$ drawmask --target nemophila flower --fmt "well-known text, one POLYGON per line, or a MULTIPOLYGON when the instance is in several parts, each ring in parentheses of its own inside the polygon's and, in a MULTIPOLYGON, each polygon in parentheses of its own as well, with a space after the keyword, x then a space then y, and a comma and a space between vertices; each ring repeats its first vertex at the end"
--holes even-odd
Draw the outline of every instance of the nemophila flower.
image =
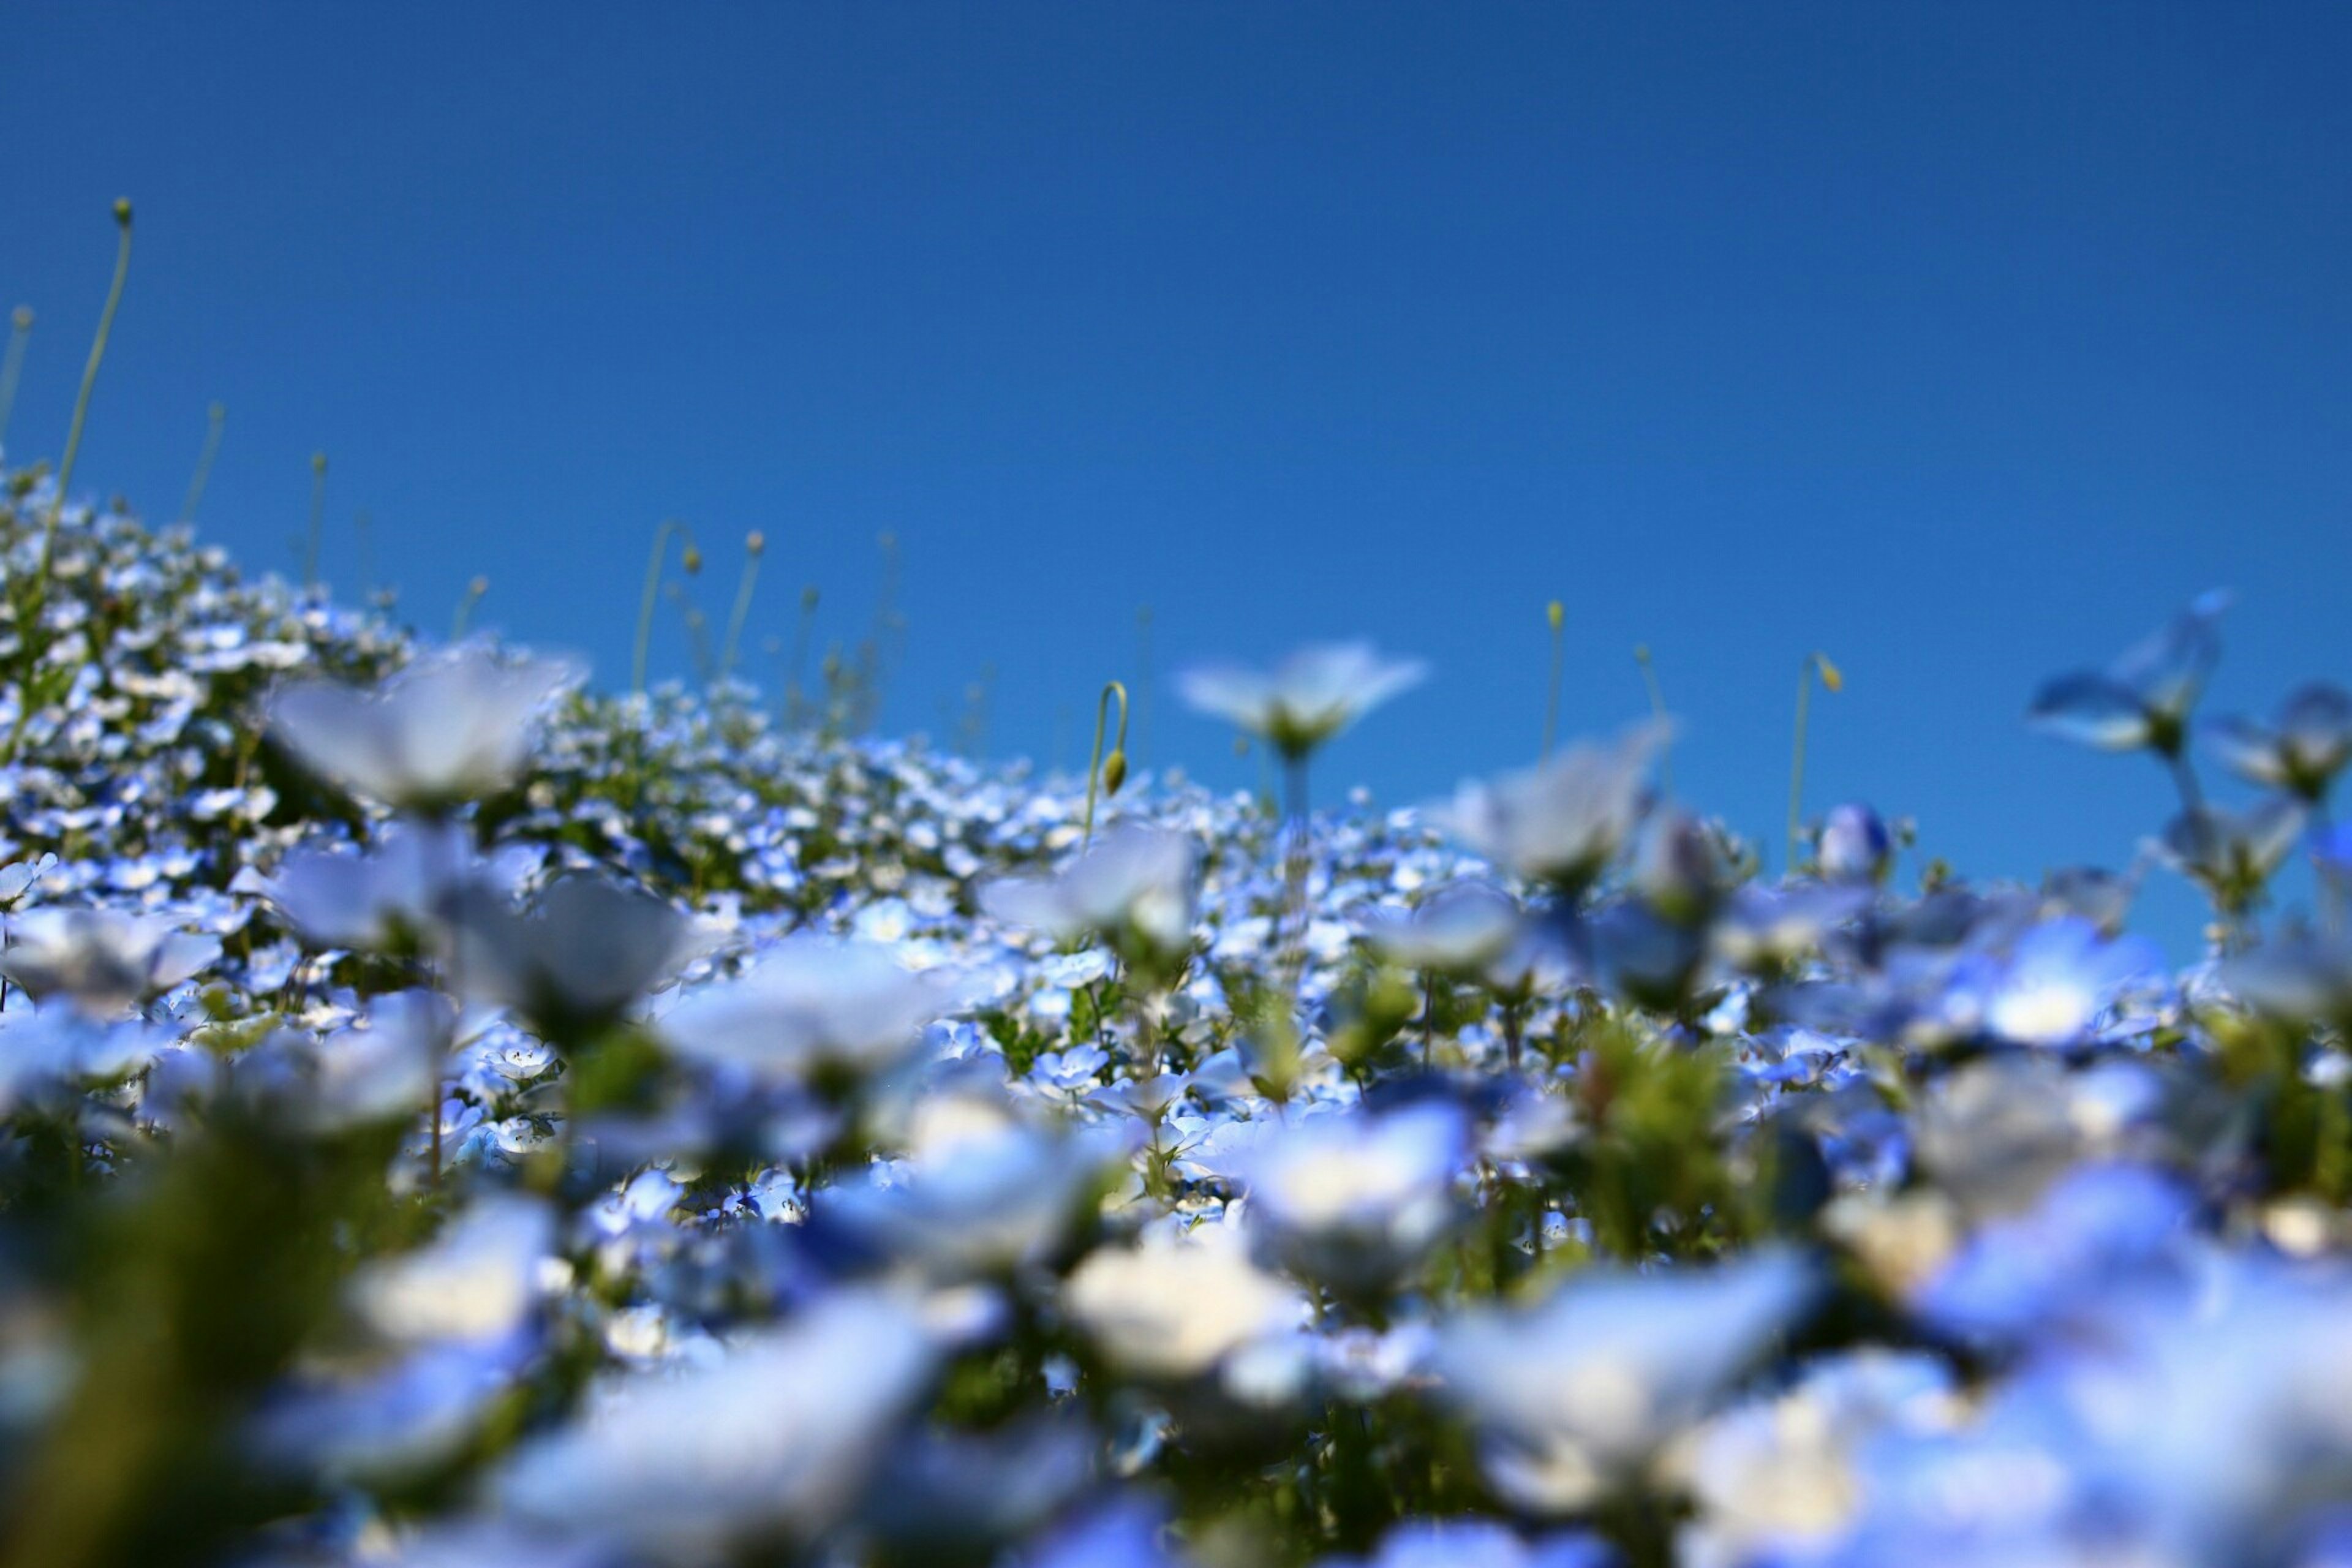
POLYGON ((922 1026, 961 1005, 965 993, 963 977, 939 970, 912 971, 889 946, 797 934, 772 944, 742 975, 698 986, 679 996, 656 1021, 670 1048, 689 1060, 745 1069, 759 1077, 802 1077, 831 1067, 872 1073, 897 1065, 920 1046, 922 1026))
POLYGON ((1111 831, 1052 879, 1007 879, 987 884, 981 892, 982 907, 998 919, 1036 929, 1060 942, 1100 937, 1130 963, 1152 973, 1170 973, 1181 960, 1192 942, 1199 877, 1199 849, 1190 834, 1147 826, 1121 826, 1111 831))
POLYGON ((2301 802, 2283 797, 2266 800, 2241 812, 2204 804, 2179 815, 2166 828, 2161 847, 2176 867, 2204 888, 2221 910, 2232 913, 2250 905, 2303 837, 2309 817, 2301 802))
POLYGON ((2102 749, 2124 752, 2145 747, 2168 756, 2179 754, 2190 711, 2220 655, 2215 623, 2231 601, 2229 593, 2215 590, 2201 596, 2166 626, 2126 651, 2103 671, 2069 673, 2046 684, 2033 701, 2028 720, 2046 731, 2102 749))
POLYGON ((1088 1255, 1063 1284, 1061 1307, 1108 1362, 1133 1375, 1153 1380, 1183 1381, 1210 1375, 1228 1358, 1259 1342, 1298 1330, 1306 1304, 1296 1289, 1252 1264, 1240 1237, 1225 1226, 1202 1227, 1181 1237, 1153 1231, 1137 1247, 1103 1247, 1088 1255))
POLYGON ((474 854, 469 832, 458 824, 404 821, 391 823, 367 849, 306 844, 289 851, 274 877, 247 867, 231 882, 231 890, 262 897, 312 945, 378 952, 421 941, 437 928, 446 900, 457 887, 485 876, 509 891, 518 880, 507 868, 486 865, 474 854))
POLYGON ((2229 993, 2259 1011, 2298 1022, 2352 1021, 2352 940, 2341 934, 2298 933, 2273 939, 2221 964, 2220 977, 2229 993))
POLYGON ((2149 982, 2162 973, 2161 956, 2151 942, 2137 937, 2109 938, 2090 922, 2075 917, 2063 917, 2029 928, 2002 953, 1975 956, 1958 970, 1948 1001, 1957 1016, 1973 1020, 1990 1037, 2017 1045, 2051 1048, 2076 1046, 2090 1040, 2127 988, 2149 982))
POLYGON ((43 1007, 37 1010, 15 1009, 0 1014, 0 1113, 28 1103, 72 1106, 84 1084, 118 1082, 150 1067, 170 1045, 170 1036, 139 1019, 94 1017, 77 1009, 43 1007))
POLYGON ((981 1434, 927 1428, 912 1434, 894 1447, 869 1489, 860 1520, 904 1562, 975 1561, 987 1548, 1018 1539, 1051 1521, 1093 1481, 1099 1439, 1077 1419, 1043 1416, 981 1434))
POLYGON ((719 1560, 733 1545, 782 1536, 814 1537, 847 1513, 932 1377, 941 1346, 916 1311, 898 1298, 843 1290, 819 1299, 781 1327, 742 1338, 716 1364, 673 1373, 637 1373, 594 1389, 583 1417, 524 1442, 493 1476, 492 1494, 509 1515, 552 1529, 593 1535, 670 1561, 719 1560))
POLYGON ((1750 972, 1772 970, 1792 964, 1818 952, 1828 934, 1855 920, 1870 908, 1872 900, 1868 888, 1852 883, 1767 885, 1750 882, 1734 890, 1711 931, 1716 951, 1726 962, 1750 972))
POLYGON ((1964 1339, 2006 1341, 2057 1331, 2125 1292, 2167 1279, 2185 1279, 2180 1245, 2191 1210, 2189 1198, 2176 1181, 2139 1165, 2090 1165, 2073 1170, 2059 1179, 2031 1211, 1987 1224, 1912 1297, 1913 1310, 1941 1331, 1964 1339))
POLYGON ((9 927, 9 945, 0 952, 0 972, 38 1000, 59 996, 97 1016, 115 1016, 186 982, 220 955, 219 940, 181 931, 179 921, 169 915, 129 915, 104 909, 40 908, 16 917, 9 927))
POLYGON ((1916 1170, 1974 1219, 2024 1211, 2068 1171, 2086 1162, 2154 1161, 2176 1156, 2162 1125, 2163 1085, 2143 1062, 2117 1060, 2078 1070, 2050 1056, 2000 1055, 1969 1062, 1931 1084, 1914 1110, 1907 1131, 1916 1170))
POLYGON ((1867 805, 1847 804, 1833 807, 1825 816, 1819 838, 1817 855, 1821 876, 1829 882, 1875 883, 1884 879, 1891 862, 1894 838, 1884 820, 1867 805))
POLYGON ((285 1071, 270 1088, 297 1125, 322 1134, 415 1114, 432 1094, 458 1018, 456 1006, 437 992, 413 990, 377 996, 361 1023, 331 1032, 306 1050, 288 1045, 280 1060, 285 1071))
POLYGON ((1735 1408, 1709 1421, 1674 1458, 1677 1478, 1695 1500, 1694 1516, 1676 1535, 1677 1561, 1688 1568, 1738 1568, 1750 1563, 1810 1563, 1824 1560, 1849 1532, 1862 1507, 1872 1450, 1891 1436, 1939 1435, 1956 1430, 1967 1414, 1952 1369, 1936 1356, 1873 1347, 1811 1364, 1792 1388, 1735 1408))
POLYGON ((1620 1556, 1602 1538, 1586 1531, 1567 1530, 1527 1540, 1500 1521, 1472 1519, 1418 1519, 1393 1525, 1382 1537, 1378 1549, 1370 1557, 1325 1558, 1319 1568, 1616 1568, 1620 1556))
POLYGON ((1382 958, 1406 967, 1450 974, 1472 973, 1505 954, 1518 938, 1524 916, 1516 900, 1489 883, 1465 880, 1442 885, 1410 909, 1378 907, 1360 911, 1354 923, 1361 940, 1382 958))
POLYGON ((1472 848, 1516 876, 1575 891, 1589 884, 1604 870, 1636 828, 1648 803, 1647 776, 1652 759, 1671 731, 1661 722, 1635 725, 1605 748, 1580 742, 1534 769, 1462 787, 1447 816, 1448 824, 1472 848))
POLYGON ((1179 690, 1188 704, 1205 714, 1225 720, 1268 742, 1288 758, 1303 757, 1380 704, 1422 682, 1427 668, 1420 659, 1383 658, 1368 641, 1308 646, 1294 652, 1269 672, 1231 665, 1199 666, 1179 675, 1179 690))
POLYGON ((2268 726, 2242 717, 2215 720, 2206 730, 2207 742, 2236 774, 2258 785, 2283 790, 2315 804, 2324 800, 2333 781, 2352 758, 2352 695, 2330 684, 2315 683, 2297 689, 2283 703, 2274 721, 2268 726))
POLYGON ((378 1333, 393 1341, 417 1343, 442 1341, 495 1341, 504 1338, 524 1321, 537 1300, 541 1265, 550 1255, 554 1238, 553 1217, 544 1204, 527 1197, 495 1194, 452 1218, 430 1243, 414 1252, 370 1261, 355 1272, 347 1289, 356 1314, 378 1333))
POLYGON ((248 1428, 251 1447, 275 1468, 310 1474, 332 1483, 396 1485, 416 1481, 447 1462, 478 1434, 496 1403, 511 1391, 520 1366, 520 1352, 511 1344, 459 1341, 430 1343, 384 1363, 308 1368, 306 1376, 266 1400, 248 1428))
POLYGON ((1468 1152, 1468 1131, 1463 1112, 1449 1102, 1432 1102, 1378 1115, 1342 1112, 1293 1122, 1240 1163, 1252 1237, 1264 1257, 1301 1277, 1359 1297, 1384 1292, 1420 1265, 1452 1229, 1460 1214, 1452 1184, 1468 1152))
POLYGON ((450 909, 455 973, 471 993, 516 1008, 555 1034, 576 1035, 604 1022, 714 944, 714 934, 659 897, 598 875, 576 873, 556 879, 523 910, 487 890, 467 889, 450 909))
POLYGON ((1443 1326, 1435 1363, 1445 1401, 1464 1415, 1480 1437, 1480 1461, 1489 1485, 1514 1506, 1539 1515, 1579 1511, 1640 1483, 1664 1446, 1701 1419, 1807 1305, 1815 1289, 1811 1268, 1791 1254, 1763 1251, 1709 1269, 1684 1268, 1640 1276, 1597 1269, 1574 1274, 1549 1297, 1528 1307, 1470 1309, 1443 1326))
POLYGON ((948 1281, 993 1275, 1043 1261, 1066 1242, 1110 1162, 1129 1152, 1129 1141, 1108 1129, 1061 1134, 1006 1120, 986 1129, 943 1139, 888 1172, 887 1179, 837 1185, 815 1200, 816 1220, 850 1228, 882 1255, 935 1279, 948 1281))
POLYGON ((499 791, 517 780, 530 757, 532 719, 555 694, 580 678, 572 663, 546 658, 503 658, 477 644, 422 657, 367 691, 323 679, 303 679, 280 688, 266 707, 270 731, 305 766, 362 796, 395 808, 437 811, 499 791))

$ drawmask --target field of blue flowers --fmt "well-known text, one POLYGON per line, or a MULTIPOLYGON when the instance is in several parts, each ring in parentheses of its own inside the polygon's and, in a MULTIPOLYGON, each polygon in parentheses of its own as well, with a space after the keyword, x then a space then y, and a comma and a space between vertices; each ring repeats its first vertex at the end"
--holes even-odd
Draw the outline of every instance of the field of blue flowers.
POLYGON ((784 1564, 1245 1565, 2276 1565, 2352 1563, 2352 950, 2341 925, 2352 841, 2326 807, 2352 748, 2352 699, 2309 687, 2263 724, 2196 715, 2224 604, 2203 600, 2102 670, 2053 680, 2032 711, 2051 730, 2171 769, 2182 797, 2162 853, 2211 900, 2206 957, 2179 973, 2123 928, 2131 888, 2088 870, 1994 887, 1902 854, 1901 833, 1859 805, 1802 826, 1791 875, 1664 788, 1668 722, 1567 746, 1432 811, 1315 810, 1315 751, 1423 673, 1364 644, 1306 648, 1274 670, 1192 669, 1178 689, 1279 763, 1279 801, 1129 773, 1114 729, 1083 777, 982 764, 858 732, 841 689, 786 710, 738 682, 605 695, 571 664, 476 638, 444 647, 70 495, 35 468, 0 496, 0 1568, 217 1563, 560 1568, 784 1564), (2264 792, 2250 812, 2208 804, 2200 763, 2264 792), (2273 874, 2307 859, 2316 908, 2286 907, 2273 874))

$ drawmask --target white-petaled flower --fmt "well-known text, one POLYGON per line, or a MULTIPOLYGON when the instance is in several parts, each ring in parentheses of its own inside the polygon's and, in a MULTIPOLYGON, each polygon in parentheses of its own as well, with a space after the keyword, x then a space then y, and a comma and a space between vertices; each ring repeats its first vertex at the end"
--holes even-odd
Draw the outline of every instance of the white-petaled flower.
POLYGON ((1467 1150, 1467 1125, 1461 1110, 1449 1102, 1432 1102, 1381 1115, 1334 1113, 1295 1123, 1244 1156, 1239 1166, 1250 1198, 1250 1233, 1271 1259, 1305 1278, 1359 1294, 1385 1290, 1420 1264, 1450 1230, 1458 1215, 1452 1183, 1467 1150))
POLYGON ((1039 930, 1059 942, 1099 937, 1131 961, 1162 968, 1181 957, 1192 940, 1199 877, 1199 850, 1190 834, 1147 826, 1122 826, 1107 833, 1100 842, 1052 879, 1007 879, 987 884, 980 894, 982 909, 998 919, 1039 930))
POLYGON ((1482 1465, 1490 1485, 1515 1505, 1539 1514, 1575 1512, 1640 1479, 1664 1444, 1708 1414, 1717 1400, 1805 1305, 1814 1288, 1811 1271, 1786 1252, 1762 1252, 1717 1267, 1639 1275, 1598 1269, 1573 1276, 1553 1295, 1529 1308, 1473 1308, 1443 1327, 1435 1363, 1450 1402, 1464 1412, 1481 1438, 1482 1465))
POLYGON ((218 940, 182 931, 173 915, 131 915, 110 910, 41 908, 15 918, 9 928, 9 946, 0 952, 0 972, 39 1001, 61 995, 97 1017, 116 1016, 185 982, 220 955, 218 940))
POLYGON ((1180 1238, 1154 1232, 1136 1249, 1099 1248, 1080 1264, 1062 1288, 1063 1307, 1108 1361, 1139 1376, 1173 1381, 1200 1377, 1251 1343, 1298 1329, 1306 1303, 1295 1289, 1252 1264, 1237 1235, 1223 1226, 1200 1227, 1180 1238))
POLYGON ((1425 679, 1426 665, 1418 659, 1383 658, 1370 642, 1309 645, 1292 653, 1269 672, 1223 663, 1183 671, 1178 681, 1181 696, 1195 710, 1230 721, 1293 757, 1303 755, 1348 727, 1365 712, 1425 679))
POLYGON ((759 1076, 801 1076, 826 1066, 876 1072, 898 1063, 920 1046, 923 1026, 957 1007, 963 999, 963 977, 938 970, 914 971, 904 966, 892 948, 879 943, 803 934, 777 942, 743 975, 698 987, 678 998, 657 1020, 659 1032, 674 1051, 689 1059, 747 1069, 759 1076))
POLYGON ((785 1324, 733 1344, 720 1362, 680 1373, 645 1373, 618 1379, 593 1396, 583 1418, 523 1444, 495 1479, 492 1491, 507 1511, 524 1520, 597 1535, 669 1560, 715 1561, 736 1542, 783 1534, 813 1537, 845 1514, 929 1382, 941 1347, 909 1304, 882 1293, 845 1290, 823 1298, 785 1324))
POLYGON ((331 1132, 371 1122, 414 1115, 432 1092, 457 1018, 456 1005, 439 993, 417 989, 376 997, 363 1026, 346 1027, 327 1035, 303 1061, 304 1076, 291 1089, 291 1113, 298 1124, 314 1132, 331 1132))
POLYGON ((1064 1243, 1106 1166, 1131 1148, 1119 1134, 1101 1129, 1064 1135, 1005 1120, 988 1129, 946 1139, 890 1173, 887 1184, 845 1184, 824 1193, 817 1208, 885 1248, 894 1258, 941 1282, 998 1273, 1042 1260, 1064 1243))
POLYGON ((386 1339, 412 1343, 437 1341, 492 1341, 505 1336, 521 1323, 536 1300, 538 1273, 554 1240, 554 1220, 544 1204, 527 1197, 501 1194, 457 1216, 426 1246, 411 1253, 368 1262, 352 1279, 348 1290, 360 1317, 386 1339))
POLYGON ((502 887, 512 879, 477 861, 467 828, 459 824, 401 821, 387 826, 377 843, 365 852, 306 845, 289 851, 274 878, 247 868, 232 884, 232 890, 262 897, 312 945, 374 952, 423 937, 437 921, 445 897, 453 889, 487 875, 502 887))
POLYGON ((1652 721, 1633 726, 1605 748, 1580 742, 1536 767, 1487 783, 1464 785, 1447 816, 1452 829, 1487 859, 1518 876, 1575 889, 1589 883, 1606 868, 1639 824, 1647 802, 1647 776, 1651 760, 1671 731, 1665 721, 1652 721))
POLYGON ((1411 910, 1377 908, 1362 911, 1355 921, 1360 937, 1381 957, 1410 968, 1457 974, 1474 973, 1500 958, 1512 947, 1519 933, 1522 915, 1518 904, 1507 894, 1487 883, 1465 880, 1444 885, 1411 910))
POLYGON ((267 704, 270 732, 310 769, 362 796, 390 806, 434 811, 496 793, 516 781, 529 760, 532 716, 559 691, 580 678, 570 661, 544 658, 501 658, 477 644, 422 657, 369 691, 325 679, 302 679, 278 689, 267 704))
POLYGON ((1930 1436, 1955 1428, 1964 1408, 1949 1368, 1927 1353, 1867 1347, 1811 1367, 1797 1385, 1773 1398, 1748 1403, 1708 1421, 1675 1456, 1675 1467, 1697 1504, 1696 1516, 1678 1535, 1678 1560, 1696 1568, 1735 1568, 1758 1562, 1806 1561, 1835 1545, 1851 1526, 1864 1491, 1864 1451, 1889 1435, 1930 1436))
POLYGON ((493 891, 471 889, 457 902, 451 915, 456 972, 470 993, 518 1010, 549 1027, 586 1026, 608 1018, 714 945, 714 934, 663 899, 597 874, 574 872, 548 885, 529 910, 518 910, 493 891))

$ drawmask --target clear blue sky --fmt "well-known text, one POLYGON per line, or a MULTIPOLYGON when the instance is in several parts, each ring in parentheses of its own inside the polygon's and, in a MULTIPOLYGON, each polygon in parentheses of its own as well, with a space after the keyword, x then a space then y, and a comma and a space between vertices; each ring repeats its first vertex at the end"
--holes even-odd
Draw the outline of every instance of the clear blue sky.
MULTIPOLYGON (((709 548, 704 603, 720 618, 743 531, 772 540, 755 634, 783 635, 802 584, 823 585, 822 634, 863 630, 882 529, 904 541, 908 652, 886 723, 933 729, 983 663, 999 672, 992 751, 1043 752, 1106 674, 1133 675, 1136 606, 1152 605, 1161 665, 1358 633, 1431 659, 1435 679, 1336 748, 1324 773, 1409 801, 1530 755, 1538 733, 1548 598, 1569 605, 1568 731, 1609 727, 1643 708, 1632 646, 1647 640, 1687 734, 1675 765, 1686 794, 1778 838, 1794 672, 1813 646, 1845 666, 1848 691, 1817 702, 1812 803, 1856 795, 1920 817, 1931 846, 1973 868, 2025 874, 2061 858, 2121 864, 2169 800, 2155 767, 2069 751, 2019 722, 2041 676, 2105 657, 2204 586, 2236 585, 2221 703, 2264 710, 2301 676, 2351 679, 2352 9, 2322 5, 142 5, 18 0, 0 15, 0 301, 40 311, 10 455, 55 452, 112 257, 110 198, 137 199, 140 250, 82 462, 85 480, 171 515, 217 397, 230 418, 202 524, 254 564, 290 564, 317 448, 331 454, 330 575, 354 583, 352 512, 364 506, 409 615, 437 628, 474 573, 494 584, 482 614, 522 638, 581 648, 621 682, 649 527, 681 514, 709 548)), ((1245 781, 1216 728, 1181 716, 1162 686, 1147 759, 1245 781)))

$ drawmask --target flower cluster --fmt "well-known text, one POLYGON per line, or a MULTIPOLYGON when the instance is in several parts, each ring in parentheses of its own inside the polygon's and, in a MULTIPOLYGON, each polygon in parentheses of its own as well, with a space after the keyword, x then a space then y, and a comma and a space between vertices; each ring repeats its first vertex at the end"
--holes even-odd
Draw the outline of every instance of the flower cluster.
MULTIPOLYGON (((1087 782, 803 727, 740 685, 604 697, 569 661, 477 641, 438 648, 109 510, 66 505, 47 592, 0 602, 0 1552, 8 1563, 693 1568, 707 1564, 1767 1566, 2032 1563, 2319 1567, 2352 1549, 2352 943, 2341 922, 2352 854, 2326 804, 2352 752, 2352 700, 2329 687, 2294 692, 2270 722, 2198 720, 2222 602, 2210 598, 2104 671, 2053 682, 2033 717, 2060 734, 2158 757, 2184 795, 2153 854, 2210 897, 2210 950, 2182 971, 2126 929, 2131 879, 2070 868, 2034 887, 1966 882, 1866 805, 1830 810, 1790 874, 1661 790, 1662 723, 1574 746, 1426 811, 1307 811, 1306 754, 1424 674, 1359 644, 1307 650, 1274 672, 1195 671, 1185 694, 1280 751, 1300 780, 1286 810, 1167 776, 1131 780, 1093 825, 1087 782), (2224 806, 2194 771, 2207 751, 2257 795, 2224 806), (2281 872, 2307 858, 2317 908, 2287 907, 2281 872)), ((47 480, 22 474, 0 503, 0 555, 18 584, 44 550, 47 480)))

